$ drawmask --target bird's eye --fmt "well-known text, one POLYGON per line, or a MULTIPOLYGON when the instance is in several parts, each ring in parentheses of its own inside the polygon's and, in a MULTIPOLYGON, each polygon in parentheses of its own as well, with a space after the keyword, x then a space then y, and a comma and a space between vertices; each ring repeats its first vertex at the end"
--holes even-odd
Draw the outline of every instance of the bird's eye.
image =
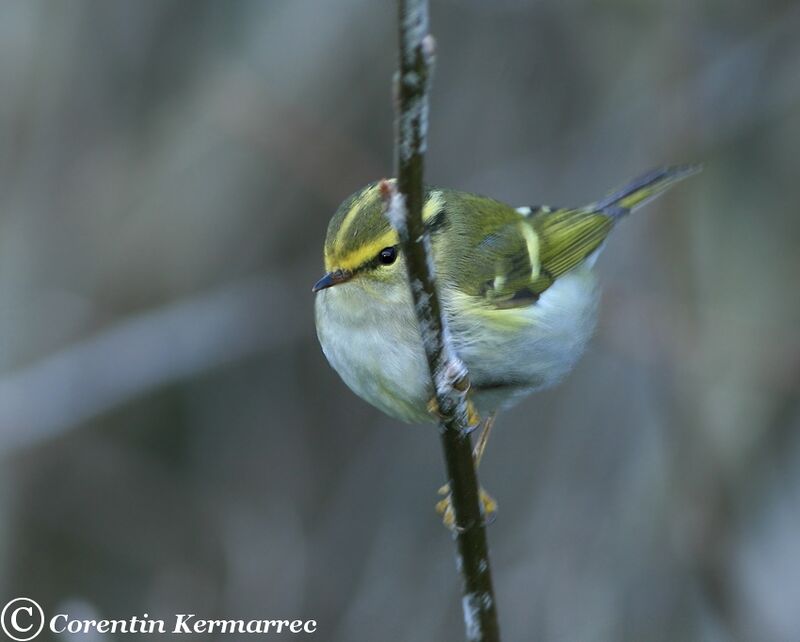
POLYGON ((394 263, 397 257, 397 250, 395 246, 391 246, 385 248, 380 251, 377 258, 380 264, 385 265, 390 265, 394 263))

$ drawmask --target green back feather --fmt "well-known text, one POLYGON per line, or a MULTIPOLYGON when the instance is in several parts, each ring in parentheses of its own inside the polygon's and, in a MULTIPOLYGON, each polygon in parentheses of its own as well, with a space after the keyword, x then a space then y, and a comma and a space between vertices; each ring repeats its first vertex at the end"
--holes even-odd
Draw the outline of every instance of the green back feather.
POLYGON ((501 308, 530 305, 560 276, 580 265, 601 246, 616 223, 622 216, 642 206, 680 180, 698 171, 696 166, 681 166, 654 171, 640 177, 598 202, 576 209, 536 207, 527 216, 508 206, 491 199, 455 192, 443 191, 448 212, 461 213, 451 217, 454 235, 442 235, 439 245, 449 254, 455 251, 454 240, 458 239, 462 255, 454 260, 451 256, 437 260, 437 265, 445 268, 446 276, 464 293, 480 297, 490 306, 501 308), (535 233, 536 243, 532 245, 526 225, 535 233))

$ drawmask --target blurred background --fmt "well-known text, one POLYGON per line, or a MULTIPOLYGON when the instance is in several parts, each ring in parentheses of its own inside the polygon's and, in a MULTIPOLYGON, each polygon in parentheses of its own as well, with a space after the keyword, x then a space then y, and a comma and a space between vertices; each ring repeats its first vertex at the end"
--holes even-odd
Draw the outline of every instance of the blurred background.
MULTIPOLYGON (((461 640, 463 631, 453 543, 432 509, 444 470, 436 428, 397 424, 355 397, 329 368, 316 341, 310 287, 322 272, 322 245, 328 219, 349 192, 392 172, 392 103, 396 19, 394 2, 254 0, 2 1, 0 11, 0 599, 30 595, 49 611, 110 618, 192 612, 206 618, 311 618, 325 642, 461 640)), ((501 626, 506 640, 569 641, 800 640, 800 215, 800 4, 787 0, 756 2, 433 0, 431 25, 438 42, 427 170, 428 182, 491 195, 515 204, 581 205, 651 167, 701 161, 707 169, 620 226, 598 264, 604 295, 599 329, 586 356, 569 379, 501 416, 481 469, 482 482, 500 502, 499 518, 489 529, 501 626)))

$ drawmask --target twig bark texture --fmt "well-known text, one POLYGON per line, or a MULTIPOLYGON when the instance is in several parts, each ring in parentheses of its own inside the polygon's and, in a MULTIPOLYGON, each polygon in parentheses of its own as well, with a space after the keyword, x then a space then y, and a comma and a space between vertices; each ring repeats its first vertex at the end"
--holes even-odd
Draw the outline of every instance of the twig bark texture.
POLYGON ((469 434, 467 397, 469 383, 467 370, 452 348, 437 292, 429 239, 424 230, 422 215, 424 200, 423 168, 426 149, 429 92, 433 65, 434 41, 428 30, 428 0, 399 0, 399 71, 396 81, 396 148, 397 190, 388 181, 382 185, 390 221, 397 230, 406 260, 409 281, 424 347, 434 386, 435 398, 441 418, 441 436, 455 518, 459 568, 463 581, 463 603, 467 640, 479 642, 499 642, 499 634, 484 521, 479 502, 479 493, 469 434))

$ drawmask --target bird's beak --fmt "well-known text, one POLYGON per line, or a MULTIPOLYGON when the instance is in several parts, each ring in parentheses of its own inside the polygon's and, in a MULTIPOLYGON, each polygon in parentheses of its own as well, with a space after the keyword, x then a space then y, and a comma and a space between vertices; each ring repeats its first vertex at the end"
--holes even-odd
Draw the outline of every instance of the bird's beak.
POLYGON ((336 270, 325 275, 314 284, 311 291, 316 292, 350 280, 353 277, 352 272, 343 270, 336 270))

